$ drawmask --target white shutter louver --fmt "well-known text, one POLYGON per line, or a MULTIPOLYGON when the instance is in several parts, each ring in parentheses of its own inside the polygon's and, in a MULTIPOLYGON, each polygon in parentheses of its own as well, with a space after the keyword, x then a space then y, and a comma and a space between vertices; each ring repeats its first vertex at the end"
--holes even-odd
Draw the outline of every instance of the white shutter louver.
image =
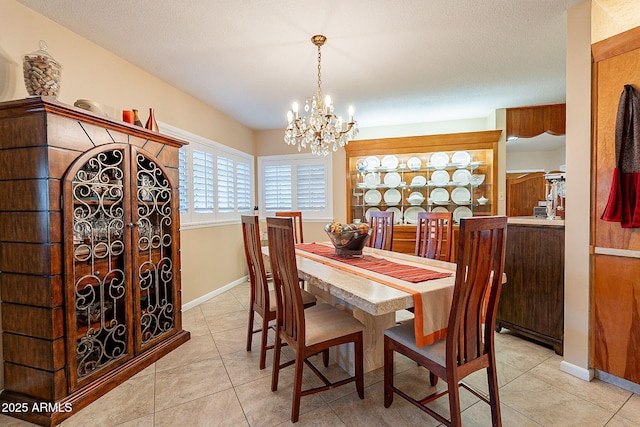
POLYGON ((252 209, 251 202, 251 169, 249 163, 237 162, 236 165, 236 193, 237 195, 236 200, 238 212, 247 212, 252 209))
POLYGON ((188 151, 186 146, 184 146, 179 149, 179 167, 178 171, 179 175, 179 211, 182 215, 189 212, 189 202, 188 179, 189 175, 188 166, 188 151))
POLYGON ((193 185, 194 213, 214 213, 214 183, 213 154, 195 150, 193 150, 193 185))
POLYGON ((325 169, 324 164, 299 164, 297 167, 297 210, 304 211, 320 211, 324 210, 326 206, 325 177, 325 169))
POLYGON ((234 161, 233 160, 219 156, 217 157, 218 205, 218 212, 233 212, 235 203, 234 161))
POLYGON ((292 169, 291 165, 269 165, 264 167, 264 193, 265 209, 268 211, 284 211, 292 209, 292 169))

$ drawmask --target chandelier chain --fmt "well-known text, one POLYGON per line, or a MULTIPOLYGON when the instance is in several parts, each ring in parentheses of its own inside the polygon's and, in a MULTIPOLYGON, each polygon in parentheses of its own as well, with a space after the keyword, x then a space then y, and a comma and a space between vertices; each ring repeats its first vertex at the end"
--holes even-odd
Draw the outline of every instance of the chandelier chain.
POLYGON ((317 94, 318 100, 321 100, 321 45, 317 45, 318 51, 318 55, 317 76, 318 80, 317 87, 317 94))

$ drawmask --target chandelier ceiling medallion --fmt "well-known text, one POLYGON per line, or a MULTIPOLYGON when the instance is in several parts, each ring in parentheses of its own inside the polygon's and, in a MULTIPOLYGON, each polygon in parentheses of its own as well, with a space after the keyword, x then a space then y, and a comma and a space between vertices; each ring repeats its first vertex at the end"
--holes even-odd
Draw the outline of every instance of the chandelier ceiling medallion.
POLYGON ((318 78, 316 94, 306 100, 304 109, 307 116, 299 116, 297 102, 293 102, 291 110, 287 111, 288 123, 284 138, 285 142, 290 145, 297 145, 298 151, 310 145, 311 152, 319 156, 326 156, 331 151, 337 151, 338 147, 343 147, 358 134, 357 124, 353 117, 353 107, 349 107, 349 123, 344 123, 341 117, 333 114, 334 108, 329 95, 323 100, 321 90, 321 46, 326 42, 326 37, 322 35, 316 35, 311 38, 312 43, 318 47, 318 57, 317 74, 318 78))

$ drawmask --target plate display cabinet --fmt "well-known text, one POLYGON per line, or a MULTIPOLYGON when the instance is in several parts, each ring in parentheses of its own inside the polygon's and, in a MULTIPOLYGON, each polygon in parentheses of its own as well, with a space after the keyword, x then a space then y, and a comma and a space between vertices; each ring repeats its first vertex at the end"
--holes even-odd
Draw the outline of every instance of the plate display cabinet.
POLYGON ((180 280, 178 190, 178 151, 184 142, 122 122, 118 122, 45 98, 34 98, 0 103, 0 287, 2 302, 4 389, 0 397, 3 413, 43 425, 56 425, 188 340, 190 333, 182 330, 180 280))
MULTIPOLYGON (((495 215, 497 210, 497 148, 501 130, 352 141, 345 147, 347 158, 347 221, 352 223, 355 218, 368 222, 368 213, 375 210, 385 211, 394 210, 394 230, 393 251, 413 253, 415 246, 415 224, 418 212, 444 210, 452 212, 456 223, 461 217, 495 215)), ((454 240, 457 233, 457 226, 454 226, 454 240)))

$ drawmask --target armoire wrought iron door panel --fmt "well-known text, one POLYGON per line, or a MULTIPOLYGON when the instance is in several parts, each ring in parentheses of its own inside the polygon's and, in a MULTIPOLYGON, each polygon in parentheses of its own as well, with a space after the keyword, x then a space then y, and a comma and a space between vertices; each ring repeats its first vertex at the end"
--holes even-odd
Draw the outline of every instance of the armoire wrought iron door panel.
POLYGON ((176 325, 175 316, 176 305, 174 276, 175 242, 174 202, 171 183, 162 167, 151 156, 134 147, 132 155, 132 183, 137 186, 133 194, 133 220, 136 225, 133 235, 134 243, 134 278, 135 298, 140 319, 137 328, 136 348, 141 351, 150 346, 169 333, 175 332, 176 325))
POLYGON ((65 231, 66 235, 72 234, 73 240, 71 262, 67 269, 67 297, 73 306, 67 317, 69 336, 68 344, 71 386, 74 390, 86 383, 106 369, 110 369, 132 357, 131 285, 128 276, 131 260, 126 249, 131 235, 126 226, 129 214, 126 201, 128 146, 112 146, 90 151, 71 167, 65 190, 65 200, 70 208, 71 218, 65 231))

